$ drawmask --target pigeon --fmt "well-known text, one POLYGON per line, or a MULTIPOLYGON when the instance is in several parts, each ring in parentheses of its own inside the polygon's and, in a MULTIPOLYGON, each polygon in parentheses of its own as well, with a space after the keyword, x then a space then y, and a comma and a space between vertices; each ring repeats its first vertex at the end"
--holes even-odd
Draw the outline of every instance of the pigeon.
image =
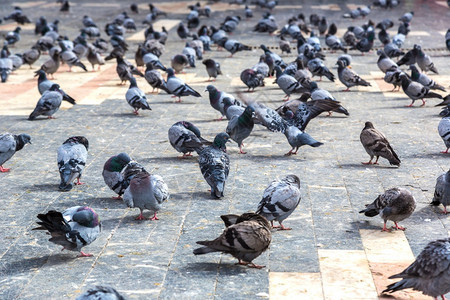
POLYGON ((19 26, 14 29, 14 31, 8 32, 4 37, 7 45, 13 45, 19 41, 20 39, 20 35, 21 27, 19 26))
POLYGON ((152 180, 152 177, 157 176, 150 174, 144 170, 138 173, 132 178, 128 187, 123 194, 123 200, 127 205, 128 207, 132 208, 136 207, 140 209, 140 215, 134 219, 139 220, 144 220, 143 211, 145 209, 151 210, 155 213, 149 220, 160 220, 156 215, 161 208, 162 202, 168 199, 168 192, 167 185, 163 182, 161 177, 152 180), (161 187, 163 191, 163 197, 161 197, 161 187))
POLYGON ((401 59, 397 61, 397 65, 399 66, 404 65, 412 65, 416 63, 416 54, 417 50, 413 48, 413 49, 407 52, 401 59))
POLYGON ((278 54, 274 53, 267 48, 264 44, 261 44, 260 47, 264 52, 265 54, 270 56, 274 64, 280 66, 281 68, 285 68, 287 65, 281 58, 278 54))
POLYGON ((190 66, 190 61, 186 55, 184 54, 177 54, 171 58, 171 66, 174 70, 177 73, 181 73, 189 64, 190 66))
POLYGON ((297 81, 294 77, 287 74, 284 74, 279 66, 275 66, 276 76, 276 82, 286 95, 284 96, 289 100, 291 94, 296 93, 302 93, 307 91, 307 90, 301 83, 297 81))
POLYGON ((413 49, 416 51, 416 61, 419 66, 423 72, 431 71, 437 74, 439 74, 437 69, 431 59, 429 55, 425 54, 421 48, 421 46, 416 44, 413 49))
POLYGON ((83 26, 86 27, 98 27, 95 23, 92 18, 87 15, 84 15, 82 21, 83 26))
POLYGON ((384 46, 385 45, 391 42, 391 40, 389 34, 385 29, 381 29, 379 33, 378 34, 378 38, 381 42, 384 46))
POLYGON ((391 231, 386 226, 387 221, 389 220, 393 221, 395 225, 395 229, 405 230, 405 228, 398 225, 398 222, 410 217, 416 207, 416 201, 411 193, 407 190, 403 188, 392 188, 387 190, 376 198, 373 203, 367 204, 365 209, 360 211, 359 213, 364 213, 365 216, 372 217, 379 214, 384 221, 384 226, 382 231, 391 231))
POLYGON ((167 88, 170 93, 174 95, 173 97, 178 97, 178 98, 177 102, 181 102, 181 96, 187 96, 191 95, 195 97, 201 97, 201 95, 196 91, 188 85, 186 84, 180 79, 176 77, 173 69, 171 68, 170 68, 166 71, 168 75, 167 80, 167 88))
POLYGON ((229 174, 230 164, 229 157, 226 151, 226 144, 230 138, 227 133, 222 132, 217 135, 214 140, 212 145, 209 146, 198 151, 199 159, 199 164, 201 172, 206 181, 211 186, 211 198, 221 199, 224 195, 225 183, 229 174))
POLYGON ((446 147, 446 150, 441 152, 442 153, 448 153, 448 151, 450 147, 450 114, 449 116, 448 114, 444 116, 439 123, 438 128, 438 132, 442 139, 446 147))
POLYGON ((166 67, 162 64, 157 56, 151 53, 148 53, 143 56, 143 62, 145 66, 147 63, 151 63, 154 67, 156 69, 160 69, 163 71, 167 71, 166 67))
MULTIPOLYGON (((12 60, 8 57, 7 51, 3 49, 1 52, 0 59, 0 70, 1 82, 4 83, 6 82, 8 78, 10 73, 11 73, 13 68, 13 64, 12 60)), ((6 47, 5 45, 4 49, 6 47)))
POLYGON ((154 15, 159 16, 167 16, 167 13, 159 9, 152 4, 150 2, 149 7, 150 10, 154 15))
POLYGON ((411 65, 410 67, 411 71, 411 79, 414 81, 418 82, 424 86, 425 88, 430 89, 436 90, 437 89, 445 92, 446 91, 444 87, 438 84, 433 80, 423 73, 420 73, 415 65, 411 65))
POLYGON ((365 52, 370 52, 373 46, 374 40, 374 31, 370 31, 367 33, 367 37, 365 37, 358 42, 357 42, 355 46, 350 49, 355 49, 359 50, 363 56, 365 52))
POLYGON ((38 116, 43 115, 48 117, 48 119, 54 119, 53 114, 58 111, 60 106, 63 99, 63 94, 60 90, 58 84, 53 84, 50 88, 43 93, 37 104, 35 108, 27 120, 34 120, 38 116))
POLYGON ((127 80, 130 81, 133 77, 131 69, 129 65, 121 56, 116 57, 116 59, 117 64, 116 67, 116 71, 120 79, 121 80, 120 85, 125 84, 127 80))
POLYGON ((152 63, 147 63, 146 66, 146 70, 144 75, 146 80, 150 85, 153 88, 152 93, 156 90, 154 89, 159 89, 163 90, 168 93, 170 93, 167 88, 166 82, 163 78, 160 72, 155 69, 152 63))
POLYGON ((449 28, 445 36, 446 44, 447 49, 450 51, 450 30, 449 28))
POLYGON ((205 146, 211 145, 212 143, 202 138, 199 128, 190 122, 186 121, 179 121, 171 126, 169 129, 168 134, 169 141, 173 148, 179 152, 183 154, 182 158, 192 156, 191 152, 201 149, 205 146))
POLYGON ((357 42, 356 34, 349 30, 347 30, 344 34, 343 39, 346 45, 348 46, 355 47, 357 42))
POLYGON ((59 69, 60 63, 60 58, 59 54, 61 54, 57 51, 56 51, 51 55, 50 59, 45 62, 44 63, 41 67, 40 69, 44 71, 45 73, 50 74, 53 80, 54 78, 53 74, 59 69))
MULTIPOLYGON (((444 97, 442 102, 434 106, 446 106, 450 104, 450 94, 448 94, 448 95, 444 97)), ((444 109, 443 107, 442 109, 444 109)))
POLYGON ((108 187, 119 195, 115 199, 121 199, 121 196, 124 192, 128 185, 124 179, 122 171, 125 167, 131 160, 130 156, 126 153, 119 153, 119 154, 111 157, 104 163, 102 175, 105 182, 108 187))
POLYGON ((387 286, 383 293, 399 291, 400 290, 409 288, 420 291, 424 294, 435 298, 436 299, 440 296, 445 299, 444 295, 450 292, 450 287, 449 283, 450 275, 450 238, 446 238, 430 242, 418 256, 413 263, 400 273, 389 277, 390 279, 397 278, 403 278, 402 280, 387 286))
POLYGON ((208 77, 208 81, 210 81, 212 77, 214 82, 215 81, 218 75, 223 75, 223 74, 220 68, 220 64, 214 60, 212 59, 206 59, 201 62, 205 65, 209 78, 208 77))
POLYGON ((326 66, 322 60, 318 58, 311 59, 313 60, 308 61, 307 66, 310 71, 313 75, 314 76, 320 76, 320 81, 322 80, 322 76, 326 76, 329 80, 334 82, 335 78, 334 76, 326 66))
POLYGON ((287 128, 284 133, 288 141, 288 142, 292 148, 290 151, 285 154, 285 156, 296 155, 298 151, 298 150, 301 146, 308 145, 312 147, 318 147, 324 144, 320 142, 319 142, 313 138, 307 133, 302 131, 298 128, 297 127, 292 125, 292 126, 287 127, 287 128))
POLYGON ((221 113, 222 117, 225 115, 224 104, 223 102, 224 98, 229 98, 233 105, 236 105, 241 106, 241 103, 237 100, 232 95, 222 91, 220 91, 215 87, 212 85, 208 85, 204 91, 208 91, 209 95, 210 104, 213 108, 221 113))
POLYGON ((447 215, 447 211, 446 206, 450 206, 450 170, 445 173, 442 174, 437 178, 436 183, 434 195, 431 205, 437 206, 441 204, 445 207, 443 213, 447 215))
POLYGON ((277 113, 277 112, 270 108, 260 103, 255 102, 253 105, 255 113, 255 117, 254 118, 257 123, 265 127, 272 132, 279 132, 284 133, 289 124, 277 113))
POLYGON ((61 42, 60 41, 59 46, 60 46, 62 51, 60 54, 61 59, 69 66, 69 72, 71 72, 71 69, 73 65, 81 68, 85 71, 87 72, 87 70, 85 66, 78 58, 74 52, 66 48, 65 44, 61 42))
POLYGON ((316 53, 321 51, 321 46, 319 38, 316 36, 315 35, 313 31, 310 34, 310 36, 307 41, 308 44, 312 46, 313 49, 316 53))
POLYGON ((240 51, 250 51, 251 49, 252 48, 239 42, 235 40, 229 39, 226 36, 219 41, 218 45, 222 46, 225 49, 232 54, 229 56, 231 57, 236 53, 240 51))
POLYGON ((352 57, 348 54, 343 54, 338 57, 338 61, 342 61, 343 62, 345 67, 349 67, 350 66, 352 61, 352 57))
MULTIPOLYGON (((125 298, 117 292, 114 288, 106 286, 96 286, 95 288, 91 288, 77 297, 75 300, 125 300, 125 298)), ((136 9, 137 11, 137 7, 136 5, 136 9)))
POLYGON ((410 11, 412 12, 408 12, 404 14, 400 19, 399 17, 399 21, 403 22, 410 23, 414 15, 414 12, 410 11))
POLYGON ((30 50, 28 50, 22 53, 22 58, 24 63, 29 65, 31 70, 32 67, 33 62, 34 63, 40 58, 41 52, 35 45, 33 45, 30 50))
POLYGON ((320 21, 318 27, 318 28, 320 35, 324 35, 328 28, 328 24, 327 20, 325 16, 323 16, 320 21))
POLYGON ((222 24, 221 23, 220 29, 221 29, 228 33, 234 32, 241 19, 241 17, 239 16, 227 16, 222 24))
POLYGON ((0 134, 0 172, 2 173, 11 171, 9 168, 3 168, 3 164, 7 161, 18 151, 22 149, 27 143, 31 144, 31 137, 27 134, 22 134, 16 135, 8 133, 0 134))
POLYGON ((295 175, 288 175, 279 180, 275 180, 264 190, 263 197, 258 206, 256 213, 261 215, 271 222, 273 228, 279 227, 279 230, 291 230, 291 228, 286 227, 281 223, 287 218, 288 218, 297 207, 301 200, 300 189, 300 179, 295 175), (280 226, 273 226, 273 222, 274 220, 279 222, 280 226))
POLYGON ((285 51, 288 55, 289 54, 291 53, 291 49, 290 42, 284 39, 283 36, 282 36, 279 42, 279 46, 281 51, 282 51, 282 55, 285 51))
POLYGON ((363 79, 357 74, 352 70, 346 67, 342 61, 338 60, 337 64, 338 66, 338 77, 342 84, 344 84, 347 88, 347 89, 343 91, 350 91, 350 87, 361 85, 359 86, 371 86, 371 84, 363 79))
MULTIPOLYGON (((39 76, 38 79, 38 88, 39 92, 41 95, 52 87, 55 83, 47 79, 46 74, 43 70, 37 70, 35 76, 39 76)), ((62 95, 62 100, 68 101, 68 102, 72 104, 76 104, 76 101, 72 97, 67 94, 60 88, 58 88, 58 90, 62 95)))
POLYGON ((199 241, 196 243, 204 246, 193 251, 194 255, 199 255, 214 252, 221 252, 230 254, 239 260, 239 264, 259 269, 265 266, 254 264, 252 261, 268 249, 272 239, 269 222, 264 217, 254 213, 246 213, 240 216, 231 215, 233 222, 229 221, 229 215, 225 215, 221 216, 227 226, 223 233, 217 239, 210 241, 199 241))
POLYGON ((248 92, 254 91, 255 88, 261 86, 265 86, 264 79, 264 75, 259 73, 253 69, 246 69, 241 72, 240 77, 241 81, 248 87, 247 93, 248 92))
POLYGON ((344 52, 345 53, 347 53, 347 50, 343 45, 340 39, 334 35, 328 34, 327 33, 325 41, 327 46, 333 51, 340 50, 344 52))
POLYGON ((87 58, 92 67, 92 71, 95 71, 94 66, 97 65, 98 65, 98 70, 100 70, 101 65, 103 65, 105 64, 105 60, 104 59, 101 55, 97 48, 89 44, 88 47, 87 58))
POLYGON ((67 0, 63 2, 60 9, 61 12, 68 12, 70 9, 70 5, 69 0, 68 2, 67 0))
POLYGON ((185 38, 190 37, 192 36, 190 32, 189 33, 189 29, 185 26, 183 22, 180 22, 178 28, 177 27, 177 32, 178 36, 182 39, 187 39, 185 38))
POLYGON ((92 254, 84 253, 81 249, 95 241, 99 234, 101 229, 101 223, 98 215, 92 208, 85 206, 75 206, 67 209, 62 213, 54 210, 50 210, 45 214, 38 214, 37 217, 40 221, 35 223, 41 226, 32 229, 35 230, 46 230, 51 235, 50 242, 63 246, 63 250, 67 250, 80 252, 80 257, 88 257, 93 256, 92 254))
POLYGON ((384 81, 387 83, 393 84, 394 85, 393 92, 398 86, 399 90, 402 84, 402 79, 400 75, 403 74, 404 74, 400 69, 394 66, 391 69, 387 70, 384 77, 384 81))
POLYGON ((259 32, 263 33, 264 32, 268 32, 269 34, 273 34, 278 28, 278 26, 274 17, 269 13, 264 13, 262 19, 260 19, 254 27, 252 32, 259 32))
POLYGON ((359 7, 356 9, 352 10, 349 12, 344 14, 343 17, 344 18, 349 18, 356 19, 360 17, 361 15, 361 8, 359 7))
POLYGON ((151 110, 144 92, 138 88, 135 77, 131 77, 129 81, 130 81, 130 86, 126 93, 125 97, 129 105, 134 108, 134 114, 136 115, 140 114, 138 112, 139 109, 146 110, 151 110))
POLYGON ((31 23, 30 19, 25 15, 24 15, 22 10, 20 7, 16 6, 15 8, 14 6, 14 12, 4 18, 4 20, 8 20, 11 19, 19 24, 23 25, 26 23, 31 23))
POLYGON ((399 47, 394 43, 393 42, 385 44, 383 50, 384 52, 389 58, 398 57, 405 54, 404 52, 399 49, 399 47))
POLYGON ((390 19, 385 19, 383 20, 377 24, 375 28, 380 29, 384 29, 386 30, 391 28, 395 25, 394 24, 390 19))
POLYGON ((321 100, 325 99, 329 100, 338 101, 326 90, 318 88, 318 86, 316 82, 311 82, 310 87, 311 99, 314 100, 321 100))
POLYGON ((88 46, 87 42, 85 38, 80 38, 79 40, 74 46, 72 50, 72 52, 76 55, 78 59, 82 59, 83 58, 87 55, 88 51, 88 46))
POLYGON ((406 107, 412 107, 413 103, 414 105, 415 100, 420 99, 422 100, 422 105, 420 106, 425 106, 425 102, 424 98, 435 98, 442 99, 442 96, 436 93, 432 92, 421 84, 421 83, 413 81, 404 73, 399 75, 402 80, 402 88, 405 94, 412 100, 411 104, 406 107))
POLYGON ((242 150, 243 144, 243 140, 249 136, 252 131, 254 126, 254 122, 252 117, 253 115, 254 109, 251 105, 247 106, 242 114, 238 116, 236 115, 231 118, 228 123, 226 130, 226 132, 230 137, 233 140, 238 144, 239 148, 241 154, 247 154, 242 150))
POLYGON ((232 99, 228 97, 224 97, 223 100, 225 115, 228 120, 231 120, 234 116, 238 116, 238 117, 244 112, 245 108, 241 106, 233 104, 233 103, 232 99))
POLYGON ((87 139, 83 136, 73 136, 68 139, 58 148, 57 155, 57 160, 61 181, 59 187, 60 191, 69 191, 72 189, 74 180, 77 179, 76 185, 81 185, 80 179, 86 164, 88 148, 89 148, 89 143, 87 139))
POLYGON ((398 156, 395 152, 386 138, 381 132, 374 128, 373 124, 370 122, 366 122, 365 126, 361 132, 360 136, 360 140, 363 146, 366 151, 370 156, 370 162, 362 163, 367 165, 374 164, 378 164, 378 160, 380 156, 388 160, 391 165, 395 165, 400 166, 401 161, 398 156), (376 156, 376 162, 372 163, 373 156, 376 156))

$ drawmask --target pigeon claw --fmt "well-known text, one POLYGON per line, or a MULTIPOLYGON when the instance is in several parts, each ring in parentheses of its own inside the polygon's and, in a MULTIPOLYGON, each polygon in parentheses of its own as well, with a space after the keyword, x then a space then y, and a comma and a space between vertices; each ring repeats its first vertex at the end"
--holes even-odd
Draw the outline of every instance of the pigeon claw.
POLYGON ((119 195, 120 196, 112 197, 112 199, 117 200, 122 200, 122 197, 119 195))
POLYGON ((403 231, 407 228, 400 226, 399 226, 397 222, 394 222, 395 226, 396 227, 392 227, 398 230, 401 230, 403 231))
POLYGON ((10 170, 10 168, 3 168, 1 165, 0 167, 0 172, 3 173, 11 171, 10 170))
MULTIPOLYGON (((442 153, 447 154, 449 149, 448 147, 445 151, 441 151, 440 153, 442 153)), ((1 170, 1 169, 0 168, 0 170, 1 170)))
POLYGON ((80 255, 77 257, 92 257, 93 255, 94 254, 85 253, 81 251, 80 250, 80 255))
POLYGON ((140 215, 135 218, 135 220, 145 220, 145 218, 142 214, 142 212, 140 215))
POLYGON ((150 220, 155 221, 153 220, 158 220, 160 219, 156 216, 156 212, 155 212, 153 217, 148 220, 150 220))
POLYGON ((86 183, 81 182, 79 178, 77 178, 77 183, 76 181, 75 185, 83 185, 86 183))
POLYGON ((421 99, 422 101, 422 105, 420 106, 424 106, 426 103, 427 102, 423 99, 421 99))
POLYGON ((253 263, 250 263, 246 265, 250 268, 252 268, 261 269, 265 267, 264 265, 257 265, 253 263))

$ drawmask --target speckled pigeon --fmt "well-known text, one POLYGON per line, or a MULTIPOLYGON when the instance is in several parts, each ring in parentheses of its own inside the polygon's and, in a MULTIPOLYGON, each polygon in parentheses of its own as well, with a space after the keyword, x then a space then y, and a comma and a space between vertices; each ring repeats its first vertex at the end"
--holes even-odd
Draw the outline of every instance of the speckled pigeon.
POLYGON ((363 146, 366 151, 370 156, 370 161, 362 164, 370 165, 374 156, 376 156, 376 160, 373 164, 378 164, 378 160, 380 156, 388 160, 391 165, 395 165, 400 166, 401 161, 396 153, 393 149, 383 133, 374 128, 373 124, 370 122, 366 122, 365 126, 361 132, 360 136, 360 140, 363 146))
POLYGON ((31 144, 31 137, 27 134, 14 135, 9 133, 0 134, 0 171, 1 173, 5 172, 9 172, 11 170, 8 168, 3 168, 3 164, 11 158, 15 153, 23 148, 27 143, 31 144))
POLYGON ((241 154, 247 154, 242 150, 243 144, 243 140, 249 136, 252 131, 254 126, 253 115, 254 109, 252 105, 247 106, 242 114, 238 116, 236 115, 231 118, 228 123, 226 130, 226 132, 230 137, 233 140, 238 144, 239 148, 241 154))
POLYGON ((184 155, 181 157, 183 158, 191 156, 191 152, 198 150, 205 146, 213 144, 212 143, 202 138, 199 128, 190 122, 186 121, 179 121, 171 126, 169 129, 168 134, 169 141, 173 148, 184 155))
POLYGON ((129 105, 134 108, 134 114, 136 115, 140 114, 138 112, 139 109, 147 110, 151 110, 151 109, 147 101, 147 99, 145 93, 137 87, 136 79, 132 76, 129 81, 130 81, 130 86, 126 93, 125 97, 129 105))
POLYGON ((443 213, 447 215, 447 211, 446 206, 450 206, 450 170, 445 173, 441 174, 437 179, 436 182, 434 195, 433 199, 431 203, 432 205, 437 206, 441 204, 443 205, 444 209, 443 213))
POLYGON ((195 97, 201 97, 201 95, 196 91, 188 85, 184 83, 184 81, 176 77, 173 69, 171 68, 170 68, 166 71, 168 75, 166 85, 167 83, 167 88, 170 93, 174 95, 173 97, 178 97, 178 98, 177 102, 181 102, 181 96, 187 96, 191 95, 195 97))
POLYGON ((89 257, 94 255, 85 253, 81 249, 95 241, 99 234, 101 229, 100 219, 97 213, 92 208, 85 206, 75 206, 65 210, 63 213, 53 210, 48 211, 46 214, 38 214, 37 218, 41 221, 37 222, 40 226, 32 229, 35 230, 46 230, 51 235, 50 242, 63 246, 63 250, 67 250, 80 252, 79 257, 89 257))
POLYGON ((81 136, 73 136, 68 139, 58 148, 57 153, 57 162, 61 180, 60 182, 59 189, 62 191, 68 191, 72 189, 74 180, 77 179, 76 185, 81 185, 80 179, 86 164, 87 157, 89 145, 88 141, 85 137, 81 136))

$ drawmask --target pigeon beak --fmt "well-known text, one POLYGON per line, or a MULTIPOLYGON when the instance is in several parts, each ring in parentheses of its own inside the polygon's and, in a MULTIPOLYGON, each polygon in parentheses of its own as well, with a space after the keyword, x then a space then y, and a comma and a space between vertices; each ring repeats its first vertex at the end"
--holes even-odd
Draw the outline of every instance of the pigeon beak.
POLYGON ((207 92, 207 89, 205 88, 204 92, 207 92))
POLYGON ((28 141, 29 144, 32 144, 31 141, 28 141))

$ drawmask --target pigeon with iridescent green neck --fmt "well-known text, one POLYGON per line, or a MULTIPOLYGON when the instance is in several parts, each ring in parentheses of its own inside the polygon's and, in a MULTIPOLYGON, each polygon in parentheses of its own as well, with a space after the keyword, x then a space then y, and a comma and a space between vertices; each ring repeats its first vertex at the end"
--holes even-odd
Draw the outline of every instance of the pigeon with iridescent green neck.
POLYGON ((130 156, 126 153, 120 153, 120 154, 113 156, 106 161, 104 165, 102 175, 105 182, 109 188, 119 195, 114 199, 121 199, 121 196, 124 192, 128 185, 125 181, 123 176, 122 171, 125 167, 131 160, 130 156))

